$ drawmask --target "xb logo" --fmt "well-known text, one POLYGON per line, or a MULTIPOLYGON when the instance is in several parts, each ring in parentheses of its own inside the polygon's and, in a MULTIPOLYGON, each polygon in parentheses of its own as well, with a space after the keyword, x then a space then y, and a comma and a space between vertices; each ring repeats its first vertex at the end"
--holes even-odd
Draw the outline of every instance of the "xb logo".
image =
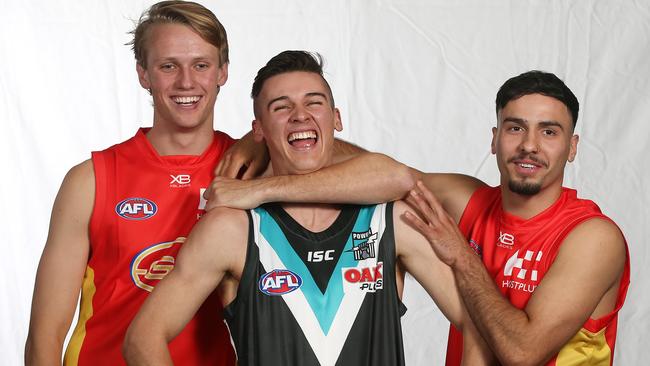
POLYGON ((503 247, 504 248, 511 249, 514 245, 515 238, 514 235, 508 233, 500 232, 498 241, 497 246, 503 247))
POLYGON ((187 185, 191 183, 191 176, 188 174, 181 174, 174 176, 175 175, 170 175, 171 179, 170 186, 178 186, 187 185))

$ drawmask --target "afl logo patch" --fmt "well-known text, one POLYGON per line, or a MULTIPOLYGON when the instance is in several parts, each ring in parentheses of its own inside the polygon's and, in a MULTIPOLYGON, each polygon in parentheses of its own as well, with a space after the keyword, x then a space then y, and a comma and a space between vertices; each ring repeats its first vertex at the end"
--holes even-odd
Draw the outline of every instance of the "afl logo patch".
POLYGON ((281 296, 292 292, 298 289, 302 284, 302 279, 292 271, 284 269, 276 269, 261 276, 259 282, 259 287, 260 291, 268 295, 275 296, 281 296))
POLYGON ((149 292, 153 290, 154 286, 168 274, 173 270, 175 263, 175 258, 180 248, 181 244, 185 241, 186 237, 180 237, 173 241, 156 244, 148 247, 144 249, 135 256, 131 263, 131 278, 136 286, 149 292))
POLYGON ((118 203, 115 208, 116 213, 123 218, 130 220, 144 220, 153 217, 157 211, 157 205, 151 200, 144 198, 128 198, 118 203))

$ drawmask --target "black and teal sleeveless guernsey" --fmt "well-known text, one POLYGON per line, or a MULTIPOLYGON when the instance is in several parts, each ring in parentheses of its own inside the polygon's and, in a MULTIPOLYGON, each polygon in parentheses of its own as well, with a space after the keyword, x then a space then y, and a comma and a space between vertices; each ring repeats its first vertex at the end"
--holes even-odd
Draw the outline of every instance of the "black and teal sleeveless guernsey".
POLYGON ((391 203, 374 206, 344 206, 334 223, 327 229, 318 233, 311 232, 300 225, 278 204, 266 205, 250 211, 250 227, 246 261, 235 300, 223 310, 238 357, 238 366, 394 366, 404 365, 403 345, 400 318, 405 309, 398 296, 395 275, 395 249, 391 203))

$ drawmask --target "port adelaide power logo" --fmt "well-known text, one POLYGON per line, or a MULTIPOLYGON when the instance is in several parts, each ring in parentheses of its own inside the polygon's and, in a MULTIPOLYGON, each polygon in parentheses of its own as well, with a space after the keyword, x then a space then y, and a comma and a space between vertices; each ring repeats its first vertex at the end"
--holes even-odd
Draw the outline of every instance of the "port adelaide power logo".
POLYGON ((156 204, 151 200, 144 198, 127 198, 118 203, 115 208, 115 212, 121 217, 128 220, 145 220, 151 218, 156 214, 158 209, 156 204))
POLYGON ((259 287, 260 291, 267 295, 274 296, 281 296, 292 292, 298 289, 302 284, 302 278, 295 273, 286 269, 276 269, 261 276, 259 282, 259 287))
POLYGON ((377 233, 373 233, 371 228, 367 232, 351 232, 353 242, 352 243, 352 249, 346 251, 347 253, 351 251, 354 255, 354 259, 358 261, 376 257, 375 248, 375 244, 377 237, 377 233))

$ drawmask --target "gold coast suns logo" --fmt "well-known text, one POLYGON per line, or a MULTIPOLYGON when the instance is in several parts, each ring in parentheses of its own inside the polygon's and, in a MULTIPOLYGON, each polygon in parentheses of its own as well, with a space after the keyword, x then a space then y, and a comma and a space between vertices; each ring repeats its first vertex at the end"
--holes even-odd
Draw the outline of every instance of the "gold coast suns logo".
POLYGON ((146 248, 137 254, 134 258, 131 265, 131 276, 133 281, 136 286, 149 292, 153 290, 154 286, 168 274, 173 270, 175 263, 175 259, 181 245, 187 239, 184 237, 179 237, 173 241, 156 244, 146 248))

